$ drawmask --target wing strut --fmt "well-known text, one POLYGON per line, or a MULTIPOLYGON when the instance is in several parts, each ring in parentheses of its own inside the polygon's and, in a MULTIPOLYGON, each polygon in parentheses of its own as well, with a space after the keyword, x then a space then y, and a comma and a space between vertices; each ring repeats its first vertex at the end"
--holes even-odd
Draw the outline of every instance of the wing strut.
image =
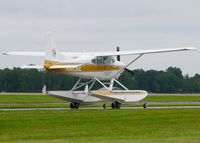
POLYGON ((106 87, 105 83, 101 82, 99 79, 95 78, 94 78, 97 82, 101 84, 106 90, 111 91, 113 90, 114 81, 115 82, 119 85, 126 90, 128 90, 125 86, 115 79, 114 78, 112 79, 111 80, 108 87, 107 85, 106 87))
POLYGON ((112 78, 114 78, 120 73, 133 63, 139 59, 140 57, 144 55, 143 53, 138 56, 128 64, 115 74, 112 78))
POLYGON ((96 80, 92 79, 88 81, 83 83, 82 81, 81 83, 82 78, 79 78, 77 82, 75 84, 71 90, 72 91, 74 91, 81 88, 81 87, 86 86, 90 84, 89 89, 88 87, 89 91, 93 86, 95 82, 95 81, 96 80))

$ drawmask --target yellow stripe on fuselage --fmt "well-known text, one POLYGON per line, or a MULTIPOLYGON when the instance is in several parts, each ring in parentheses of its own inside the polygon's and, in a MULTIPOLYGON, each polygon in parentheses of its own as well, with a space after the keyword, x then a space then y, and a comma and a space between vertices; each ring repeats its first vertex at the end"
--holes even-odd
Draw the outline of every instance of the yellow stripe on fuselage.
MULTIPOLYGON (((54 69, 50 69, 51 66, 56 65, 76 65, 76 64, 71 64, 59 62, 54 62, 45 60, 45 64, 44 66, 47 71, 58 72, 86 72, 107 71, 120 70, 124 67, 120 66, 112 65, 105 65, 89 64, 85 64, 75 68, 66 68, 54 69)), ((78 65, 80 64, 77 64, 77 66, 78 65)))

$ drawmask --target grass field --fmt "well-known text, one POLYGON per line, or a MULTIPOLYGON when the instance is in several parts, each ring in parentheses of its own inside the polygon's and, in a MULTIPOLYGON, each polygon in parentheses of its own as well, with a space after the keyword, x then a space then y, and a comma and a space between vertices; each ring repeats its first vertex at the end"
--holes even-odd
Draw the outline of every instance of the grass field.
POLYGON ((64 108, 69 106, 62 100, 57 99, 49 96, 40 94, 36 95, 19 95, 21 94, 15 95, 11 95, 7 94, 9 95, 0 95, 0 108, 49 108, 47 107, 56 108, 62 107, 64 108))
POLYGON ((172 94, 168 95, 158 95, 146 96, 148 97, 144 100, 146 100, 150 102, 154 101, 154 102, 156 101, 163 102, 161 101, 166 102, 177 102, 175 101, 183 102, 187 102, 185 101, 190 102, 200 102, 200 95, 185 94, 181 95, 175 95, 172 94))
MULTIPOLYGON (((161 143, 199 143, 200 139, 200 109, 157 109, 125 110, 121 110, 79 110, 49 111, 0 111, 0 143, 91 143, 95 142, 104 143, 161 143)), ((0 108, 33 108, 44 107, 67 107, 66 102, 44 95, 0 95, 0 108)), ((179 102, 200 102, 200 96, 194 95, 157 95, 155 96, 149 96, 140 103, 128 105, 129 106, 141 106, 143 102, 147 101, 150 102, 159 102, 159 104, 154 103, 156 107, 163 102, 176 102, 175 105, 180 105, 179 102)), ((97 104, 89 106, 102 106, 102 104, 97 104)))
POLYGON ((11 95, 7 94, 9 95, 0 95, 0 103, 42 103, 46 102, 50 103, 55 102, 62 102, 62 101, 55 98, 53 98, 49 96, 40 94, 32 95, 33 94, 27 95, 19 94, 15 95, 9 94, 11 95))
POLYGON ((57 111, 0 111, 0 142, 3 143, 65 143, 91 143, 95 142, 108 143, 161 143, 199 143, 200 139, 200 109, 195 109, 149 109, 145 110, 79 110, 57 111))

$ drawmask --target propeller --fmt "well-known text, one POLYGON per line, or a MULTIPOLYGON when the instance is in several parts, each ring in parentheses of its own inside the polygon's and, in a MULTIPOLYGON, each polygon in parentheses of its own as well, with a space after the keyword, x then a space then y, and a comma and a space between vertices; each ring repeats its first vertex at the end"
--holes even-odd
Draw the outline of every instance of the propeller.
MULTIPOLYGON (((132 75, 134 75, 134 72, 131 70, 127 68, 125 68, 123 69, 132 75)), ((120 55, 117 55, 117 61, 120 61, 120 55)), ((117 46, 116 51, 119 52, 120 50, 119 46, 117 46)))
MULTIPOLYGON (((117 61, 120 61, 120 55, 117 55, 117 61)), ((118 53, 120 50, 119 45, 116 49, 118 53)))

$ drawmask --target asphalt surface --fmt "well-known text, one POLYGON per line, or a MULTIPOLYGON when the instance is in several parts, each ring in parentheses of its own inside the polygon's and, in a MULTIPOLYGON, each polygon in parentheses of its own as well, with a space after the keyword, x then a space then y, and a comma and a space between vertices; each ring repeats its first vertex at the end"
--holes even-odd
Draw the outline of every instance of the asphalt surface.
MULTIPOLYGON (((103 107, 88 107, 86 108, 73 109, 67 108, 1 108, 0 111, 31 111, 46 110, 107 110, 102 108, 103 107)), ((153 109, 200 109, 200 106, 158 106, 154 107, 148 107, 144 110, 153 109)), ((133 109, 145 109, 142 107, 121 107, 121 109, 127 110, 131 109, 135 110, 133 109)), ((106 109, 111 109, 110 107, 106 109)))
MULTIPOLYGON (((24 105, 58 105, 69 104, 68 102, 64 103, 64 102, 61 103, 57 102, 59 103, 55 102, 56 103, 52 102, 40 102, 38 103, 0 103, 0 106, 7 105, 11 106, 24 105)), ((164 104, 162 105, 167 104, 178 104, 176 105, 182 104, 186 104, 190 105, 199 104, 200 106, 200 102, 198 101, 193 102, 195 101, 167 101, 169 102, 165 101, 163 102, 155 101, 153 102, 146 102, 149 104, 164 104)), ((145 102, 136 102, 141 104, 145 102)), ((103 102, 102 103, 103 105, 103 102)))

